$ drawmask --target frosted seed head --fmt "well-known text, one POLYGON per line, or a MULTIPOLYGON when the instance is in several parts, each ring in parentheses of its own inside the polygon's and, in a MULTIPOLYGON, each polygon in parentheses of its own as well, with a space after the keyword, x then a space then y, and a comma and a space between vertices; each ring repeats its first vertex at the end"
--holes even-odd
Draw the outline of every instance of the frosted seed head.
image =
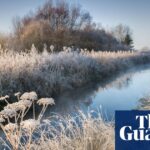
POLYGON ((4 126, 4 128, 5 131, 13 131, 17 129, 18 129, 18 125, 14 123, 10 123, 4 126))
POLYGON ((17 111, 16 113, 15 109, 5 109, 1 111, 0 114, 2 116, 5 118, 11 117, 9 118, 11 118, 17 115, 17 111))
POLYGON ((20 106, 21 104, 27 107, 28 109, 32 104, 32 102, 27 100, 20 100, 19 102, 20 106))
POLYGON ((0 123, 6 122, 5 121, 5 119, 1 117, 0 118, 0 123))
MULTIPOLYGON (((5 109, 3 110, 8 109, 13 109, 17 112, 18 111, 22 111, 26 109, 27 107, 27 106, 26 102, 23 103, 21 99, 21 103, 19 100, 19 102, 11 103, 13 104, 9 104, 3 108, 5 109)), ((29 102, 30 102, 30 101, 29 100, 29 102)))
POLYGON ((27 129, 34 129, 39 125, 39 121, 38 121, 34 119, 27 119, 29 120, 22 121, 21 124, 20 124, 22 128, 27 129))
POLYGON ((8 99, 10 97, 7 95, 6 94, 5 99, 8 99))
POLYGON ((37 105, 55 105, 54 99, 52 98, 43 98, 39 99, 37 103, 39 104, 37 105))
POLYGON ((18 92, 13 95, 15 96, 20 96, 21 94, 22 93, 18 92))
POLYGON ((35 93, 37 92, 32 91, 34 92, 26 92, 19 98, 22 100, 27 100, 36 101, 38 98, 37 94, 35 93))
POLYGON ((0 97, 0 101, 5 101, 7 99, 4 97, 0 97))
POLYGON ((0 97, 0 101, 4 101, 10 97, 7 95, 5 96, 0 97))

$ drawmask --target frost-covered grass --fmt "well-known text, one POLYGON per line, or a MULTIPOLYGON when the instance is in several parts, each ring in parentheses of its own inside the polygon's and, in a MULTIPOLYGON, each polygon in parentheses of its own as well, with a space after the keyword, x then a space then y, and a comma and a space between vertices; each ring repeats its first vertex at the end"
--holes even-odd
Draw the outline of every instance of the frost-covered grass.
POLYGON ((133 66, 150 62, 150 53, 126 52, 93 52, 95 51, 90 52, 81 50, 80 52, 74 52, 67 50, 57 53, 49 53, 45 50, 42 54, 38 54, 34 49, 29 53, 19 53, 8 51, 9 52, 4 52, 0 54, 0 94, 4 95, 8 93, 12 94, 18 91, 24 92, 25 91, 30 91, 34 90, 41 96, 50 96, 54 93, 58 93, 65 90, 79 87, 94 81, 100 81, 112 76, 119 71, 121 71, 133 66))
POLYGON ((42 117, 46 109, 49 105, 55 105, 54 99, 50 98, 44 98, 38 99, 36 92, 25 92, 20 98, 20 93, 16 93, 15 95, 19 101, 9 105, 8 95, 1 97, 1 101, 5 101, 8 103, 6 107, 0 113, 0 127, 4 133, 4 137, 0 139, 1 149, 18 150, 114 150, 114 129, 113 124, 104 122, 101 118, 100 113, 97 118, 93 118, 91 114, 92 112, 88 113, 88 115, 84 115, 81 111, 76 117, 69 117, 64 118, 59 115, 53 115, 48 119, 42 120, 42 117), (30 107, 38 104, 42 106, 41 111, 37 118, 31 118, 24 120, 24 118, 30 107))

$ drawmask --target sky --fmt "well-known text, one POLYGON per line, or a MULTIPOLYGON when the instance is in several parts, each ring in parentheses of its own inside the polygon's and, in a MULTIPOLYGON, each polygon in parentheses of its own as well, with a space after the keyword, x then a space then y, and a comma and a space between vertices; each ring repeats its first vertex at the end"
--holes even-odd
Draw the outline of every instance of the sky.
MULTIPOLYGON (((133 35, 134 45, 136 49, 140 49, 144 47, 150 47, 150 15, 150 0, 66 0, 72 3, 79 4, 81 5, 83 9, 89 11, 95 22, 100 23, 103 27, 108 28, 106 29, 112 28, 121 23, 127 25, 132 29, 133 35)), ((15 16, 19 16, 21 17, 31 11, 33 12, 47 0, 1 0, 0 3, 0 32, 4 32, 9 33, 12 29, 12 20, 15 16)))

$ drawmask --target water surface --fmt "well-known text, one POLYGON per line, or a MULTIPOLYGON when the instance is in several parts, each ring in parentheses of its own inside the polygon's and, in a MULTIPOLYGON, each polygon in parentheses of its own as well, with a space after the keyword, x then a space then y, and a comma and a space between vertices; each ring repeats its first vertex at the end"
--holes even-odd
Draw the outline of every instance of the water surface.
POLYGON ((132 69, 125 73, 123 73, 104 82, 99 84, 98 83, 94 83, 78 89, 65 92, 56 98, 56 104, 53 108, 49 108, 47 112, 45 117, 49 116, 51 112, 55 112, 60 114, 63 115, 68 115, 68 114, 72 115, 74 114, 80 109, 85 112, 89 111, 90 110, 95 110, 100 109, 103 113, 106 119, 113 119, 115 110, 129 110, 136 109, 139 105, 139 100, 144 97, 148 95, 150 95, 150 66, 144 66, 146 67, 132 69))

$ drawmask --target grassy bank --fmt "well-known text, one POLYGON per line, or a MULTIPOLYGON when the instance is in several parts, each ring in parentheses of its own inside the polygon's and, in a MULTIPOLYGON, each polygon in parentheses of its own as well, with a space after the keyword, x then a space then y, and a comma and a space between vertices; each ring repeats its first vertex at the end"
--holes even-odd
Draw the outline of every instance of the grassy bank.
POLYGON ((42 54, 38 54, 35 50, 32 50, 31 53, 21 53, 5 52, 1 53, 0 58, 0 94, 4 95, 8 93, 12 94, 18 91, 22 92, 26 91, 30 91, 34 90, 41 96, 50 96, 54 93, 58 93, 65 90, 80 87, 94 81, 100 81, 112 76, 113 75, 118 72, 123 71, 134 66, 144 64, 150 62, 150 53, 126 52, 94 52, 82 51, 78 53, 76 52, 68 52, 68 50, 58 53, 47 53, 45 50, 42 54))
POLYGON ((37 95, 34 91, 29 93, 24 93, 20 98, 20 93, 16 93, 15 95, 17 98, 16 102, 11 104, 9 102, 9 97, 7 96, 0 98, 1 101, 6 101, 7 105, 0 113, 0 127, 4 133, 4 137, 0 139, 0 149, 19 150, 114 150, 114 128, 112 124, 104 122, 101 117, 100 112, 96 118, 91 114, 95 112, 89 112, 87 116, 80 112, 75 117, 67 116, 65 118, 57 114, 52 115, 47 119, 43 120, 42 117, 48 106, 55 104, 54 99, 50 98, 44 98, 38 99, 37 95), (34 109, 35 105, 41 105, 41 111, 36 119, 34 115, 35 113, 34 109), (29 109, 33 107, 33 118, 25 119, 25 117, 29 110, 29 109))

